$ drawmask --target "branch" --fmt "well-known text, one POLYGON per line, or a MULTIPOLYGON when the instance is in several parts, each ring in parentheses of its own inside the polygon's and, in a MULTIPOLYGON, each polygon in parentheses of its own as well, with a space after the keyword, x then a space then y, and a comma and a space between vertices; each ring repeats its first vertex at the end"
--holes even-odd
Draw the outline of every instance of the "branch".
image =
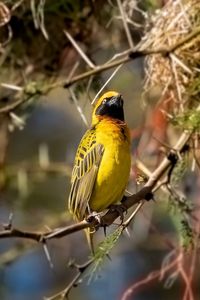
POLYGON ((78 44, 70 34, 65 30, 64 29, 64 33, 69 40, 72 44, 76 50, 89 67, 93 69, 94 67, 95 69, 95 66, 91 60, 89 58, 84 52, 78 44))
POLYGON ((185 44, 200 34, 200 27, 198 27, 198 28, 184 38, 179 41, 174 45, 170 47, 161 47, 157 49, 146 49, 142 50, 137 47, 136 46, 136 50, 128 49, 130 50, 126 52, 126 54, 123 58, 113 61, 115 62, 106 63, 86 72, 83 73, 75 76, 69 80, 65 82, 59 82, 55 83, 55 87, 60 86, 64 86, 62 87, 67 88, 73 84, 79 81, 87 78, 93 75, 95 75, 107 70, 118 66, 122 64, 124 64, 132 60, 149 55, 156 54, 160 54, 164 56, 166 56, 174 52, 180 48, 185 44))
MULTIPOLYGON (((71 78, 66 81, 58 81, 56 82, 36 89, 35 93, 31 93, 31 97, 37 94, 43 95, 41 94, 46 94, 53 89, 59 87, 67 88, 75 83, 107 70, 114 68, 120 65, 124 65, 124 64, 141 57, 148 56, 146 55, 160 54, 164 56, 168 56, 169 54, 173 53, 180 48, 185 44, 200 34, 200 27, 199 27, 184 38, 179 41, 174 45, 170 47, 161 47, 157 49, 141 49, 138 47, 135 48, 135 50, 130 49, 125 52, 123 57, 119 59, 109 62, 109 61, 102 65, 99 65, 85 72, 75 76, 71 78)), ((28 100, 27 98, 22 95, 20 99, 10 104, 0 108, 0 113, 7 113, 15 109, 28 100)), ((19 88, 20 93, 28 94, 26 85, 24 88, 16 87, 16 89, 19 88)), ((1 85, 12 90, 15 85, 5 83, 1 85)))
POLYGON ((70 291, 73 287, 77 285, 77 283, 79 280, 84 271, 93 263, 94 259, 90 259, 85 263, 81 265, 78 265, 73 263, 69 266, 77 269, 77 273, 71 281, 67 286, 66 288, 59 292, 55 294, 50 297, 45 297, 45 300, 63 299, 67 299, 67 297, 70 291))
POLYGON ((12 238, 10 237, 19 238, 24 238, 33 240, 39 242, 42 240, 43 234, 41 233, 32 232, 19 230, 20 229, 11 228, 9 229, 4 229, 4 230, 0 232, 0 238, 12 238))
POLYGON ((168 264, 161 269, 158 269, 153 271, 145 277, 135 283, 129 287, 128 288, 124 293, 122 296, 121 300, 127 300, 132 298, 133 299, 135 295, 139 288, 143 287, 141 286, 146 286, 146 284, 150 284, 152 282, 157 279, 163 279, 164 275, 171 270, 175 269, 173 268, 178 268, 178 266, 179 262, 183 260, 183 257, 182 252, 176 257, 168 264))
POLYGON ((121 15, 124 28, 130 48, 133 49, 134 47, 134 45, 131 35, 128 25, 126 16, 122 5, 121 0, 117 0, 117 2, 119 9, 121 15))
MULTIPOLYGON (((99 221, 95 218, 91 218, 88 220, 84 220, 76 224, 72 224, 72 225, 46 232, 32 232, 24 231, 10 227, 5 229, 0 232, 0 238, 8 238, 15 237, 22 238, 31 239, 38 242, 43 242, 50 239, 55 238, 60 238, 67 235, 71 234, 89 227, 98 229, 99 227, 103 227, 111 225, 115 220, 120 215, 118 210, 109 209, 105 215, 101 216, 99 221)), ((127 210, 139 202, 138 206, 137 211, 142 207, 149 195, 149 193, 153 192, 157 184, 160 179, 172 164, 172 160, 168 158, 164 158, 163 160, 153 173, 151 175, 148 181, 140 191, 133 195, 127 198, 119 207, 123 211, 127 210)), ((187 143, 192 134, 191 132, 184 132, 181 136, 176 144, 170 152, 172 157, 177 153, 181 153, 184 149, 184 147, 187 143)), ((197 109, 200 110, 200 105, 197 109)), ((175 158, 178 159, 178 156, 175 158)))

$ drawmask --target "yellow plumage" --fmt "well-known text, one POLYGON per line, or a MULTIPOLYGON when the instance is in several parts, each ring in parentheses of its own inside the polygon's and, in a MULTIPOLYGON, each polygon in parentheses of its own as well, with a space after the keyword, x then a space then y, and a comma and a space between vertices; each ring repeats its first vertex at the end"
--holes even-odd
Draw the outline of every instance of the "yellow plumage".
POLYGON ((68 205, 70 211, 79 221, 84 219, 93 211, 100 212, 107 208, 111 205, 116 203, 122 199, 129 177, 131 160, 130 149, 130 139, 129 130, 124 120, 123 105, 123 100, 117 92, 111 91, 106 93, 98 100, 93 112, 91 128, 86 132, 81 141, 78 148, 75 159, 71 182, 71 188, 68 205))

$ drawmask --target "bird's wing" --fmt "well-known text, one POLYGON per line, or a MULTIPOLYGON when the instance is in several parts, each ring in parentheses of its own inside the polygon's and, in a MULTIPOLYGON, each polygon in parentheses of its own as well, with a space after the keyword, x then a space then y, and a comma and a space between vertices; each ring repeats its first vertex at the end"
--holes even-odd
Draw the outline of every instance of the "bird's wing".
POLYGON ((71 185, 71 189, 68 202, 68 206, 70 211, 74 215, 80 220, 84 219, 88 210, 88 205, 92 192, 100 164, 104 150, 103 145, 96 143, 96 137, 95 130, 91 129, 86 132, 81 141, 76 154, 74 166, 72 173, 71 185))

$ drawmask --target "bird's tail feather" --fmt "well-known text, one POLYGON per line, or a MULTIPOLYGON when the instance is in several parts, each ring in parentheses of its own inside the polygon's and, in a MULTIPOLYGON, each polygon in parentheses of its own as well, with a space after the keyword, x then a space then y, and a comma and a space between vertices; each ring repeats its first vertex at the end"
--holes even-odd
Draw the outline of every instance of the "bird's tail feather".
POLYGON ((84 229, 86 236, 89 248, 93 256, 95 254, 94 247, 94 238, 93 240, 94 236, 94 232, 90 230, 92 229, 91 228, 88 228, 84 229))

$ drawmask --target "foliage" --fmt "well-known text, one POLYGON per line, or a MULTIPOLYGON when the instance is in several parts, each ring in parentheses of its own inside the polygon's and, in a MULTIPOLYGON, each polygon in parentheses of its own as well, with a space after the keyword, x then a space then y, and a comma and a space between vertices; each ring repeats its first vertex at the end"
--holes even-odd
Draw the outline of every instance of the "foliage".
POLYGON ((183 113, 173 117, 171 121, 173 125, 178 127, 182 129, 193 131, 199 131, 200 129, 200 111, 198 111, 195 109, 188 109, 187 111, 183 112, 183 113))
POLYGON ((119 226, 114 232, 110 234, 98 245, 97 250, 95 250, 95 253, 93 257, 94 261, 94 262, 90 269, 89 281, 91 281, 99 271, 100 268, 106 257, 110 258, 109 257, 111 251, 116 244, 122 233, 124 229, 123 226, 119 226))
POLYGON ((184 247, 185 249, 189 249, 193 244, 194 238, 194 234, 191 225, 191 219, 190 215, 193 211, 193 206, 191 200, 187 198, 181 191, 180 186, 184 180, 184 177, 188 169, 188 165, 187 154, 177 164, 174 169, 171 176, 169 191, 169 198, 168 200, 170 211, 171 216, 177 231, 177 234, 180 240, 180 245, 184 247))

